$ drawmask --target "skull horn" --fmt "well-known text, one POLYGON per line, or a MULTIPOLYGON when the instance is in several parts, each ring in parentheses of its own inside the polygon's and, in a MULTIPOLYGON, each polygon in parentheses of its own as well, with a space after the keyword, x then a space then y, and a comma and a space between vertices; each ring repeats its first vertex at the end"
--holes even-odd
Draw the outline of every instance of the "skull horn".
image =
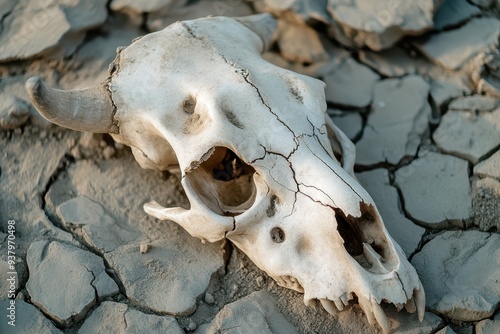
POLYGON ((235 18, 236 20, 244 25, 258 35, 262 39, 263 45, 263 52, 270 46, 272 37, 277 26, 277 22, 275 18, 271 14, 267 13, 263 13, 244 17, 235 18))
POLYGON ((26 88, 33 104, 42 116, 48 120, 60 126, 79 131, 86 131, 96 133, 118 133, 118 128, 113 118, 113 106, 109 92, 106 87, 106 82, 95 86, 80 90, 72 90, 66 91, 49 88, 40 77, 32 77, 26 81, 26 88))

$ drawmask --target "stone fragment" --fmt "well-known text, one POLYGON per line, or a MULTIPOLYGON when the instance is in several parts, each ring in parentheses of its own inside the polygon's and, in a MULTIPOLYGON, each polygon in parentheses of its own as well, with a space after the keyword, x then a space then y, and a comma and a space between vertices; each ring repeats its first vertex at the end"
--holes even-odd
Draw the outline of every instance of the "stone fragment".
POLYGON ((467 161, 451 156, 429 152, 396 171, 396 183, 403 195, 406 212, 413 218, 421 222, 435 226, 445 226, 452 225, 463 226, 462 221, 470 217, 472 208, 471 201, 468 166, 467 161))
POLYGON ((106 260, 115 271, 123 284, 128 297, 133 303, 146 307, 156 312, 177 315, 188 315, 196 309, 196 298, 204 293, 213 274, 224 267, 224 262, 222 258, 223 250, 220 243, 210 244, 202 244, 199 240, 192 238, 188 240, 181 238, 172 238, 153 242, 151 250, 143 255, 137 251, 138 245, 125 245, 105 255, 106 260))
POLYGON ((140 249, 139 249, 141 254, 145 254, 146 253, 151 249, 151 245, 149 244, 140 244, 140 249))
POLYGON ((425 43, 416 43, 417 48, 423 53, 432 61, 447 69, 455 70, 463 66, 465 63, 484 49, 498 44, 498 39, 500 35, 500 21, 495 18, 477 18, 472 20, 465 25, 457 29, 432 35, 425 43))
POLYGON ((387 315, 390 320, 391 328, 391 333, 398 334, 424 334, 433 333, 442 323, 442 319, 432 313, 428 312, 424 313, 424 318, 422 322, 419 321, 416 313, 410 313, 402 311, 398 313, 395 307, 390 307, 385 310, 387 315))
POLYGON ((444 3, 440 7, 435 14, 434 19, 434 27, 439 30, 453 26, 457 25, 464 22, 472 17, 481 13, 481 11, 479 8, 468 3, 467 0, 444 0, 444 3))
POLYGON ((429 85, 419 76, 412 75, 399 79, 388 79, 376 83, 374 91, 374 99, 372 105, 372 111, 368 118, 362 137, 356 144, 357 152, 357 163, 363 165, 370 165, 385 162, 396 164, 404 157, 414 155, 420 142, 420 136, 428 129, 428 121, 431 114, 431 109, 427 99, 429 91, 429 85))
POLYGON ((438 119, 445 111, 447 105, 453 98, 457 98, 463 94, 462 88, 451 82, 444 80, 435 79, 431 79, 430 84, 431 88, 430 93, 431 100, 435 109, 438 114, 434 115, 438 119))
POLYGON ((255 14, 247 1, 239 0, 224 1, 218 0, 206 0, 193 2, 185 0, 176 0, 172 2, 173 6, 168 6, 158 11, 148 14, 146 25, 150 31, 158 31, 175 22, 194 19, 211 15, 216 16, 227 16, 232 17, 245 16, 255 14))
POLYGON ((411 255, 416 249, 420 241, 425 229, 416 225, 404 216, 398 196, 397 189, 389 185, 389 175, 387 170, 383 169, 376 169, 376 170, 364 172, 357 174, 358 179, 363 187, 368 191, 374 200, 379 210, 385 225, 389 233, 403 249, 407 256, 411 255))
POLYGON ((53 325, 51 321, 44 316, 36 307, 19 299, 15 299, 15 326, 8 325, 8 321, 13 321, 8 317, 10 312, 6 310, 11 306, 11 300, 7 299, 0 300, 0 308, 3 314, 2 319, 0 322, 0 333, 5 334, 31 333, 44 334, 58 334, 62 332, 53 325))
POLYGON ((413 257, 412 263, 416 269, 426 292, 426 306, 455 321, 478 321, 490 317, 500 301, 500 285, 491 283, 500 281, 500 267, 497 262, 500 257, 500 235, 474 231, 447 231, 437 236, 424 246, 422 250, 413 257))
POLYGON ((320 61, 326 60, 328 56, 320 40, 317 32, 312 28, 306 24, 290 23, 284 20, 280 20, 276 34, 277 34, 277 41, 282 56, 289 61, 309 64, 320 61))
MULTIPOLYGON (((166 7, 170 7, 178 1, 170 0, 157 0, 147 1, 125 0, 112 0, 110 6, 111 10, 118 11, 126 9, 131 10, 137 13, 145 13, 156 12, 166 7)), ((183 1, 181 4, 185 3, 187 1, 183 1)))
POLYGON ((367 67, 357 62, 352 58, 349 57, 325 75, 323 79, 327 85, 325 94, 327 101, 338 105, 359 108, 363 108, 369 105, 372 101, 374 85, 380 78, 380 76, 367 67))
POLYGON ((468 112, 449 112, 445 114, 439 126, 433 134, 433 138, 439 148, 445 152, 461 157, 470 161, 475 164, 483 157, 489 153, 500 144, 500 109, 490 113, 482 113, 478 115, 468 112))
POLYGON ((107 17, 106 2, 102 1, 82 0, 63 0, 37 1, 21 0, 9 11, 10 15, 5 15, 2 22, 3 30, 0 36, 0 61, 5 61, 28 58, 43 54, 54 54, 60 52, 70 55, 83 40, 85 36, 84 31, 101 25, 107 17), (64 48, 59 51, 59 47, 64 48))
POLYGON ((420 59, 411 57, 406 51, 401 48, 396 46, 396 47, 378 52, 375 52, 367 50, 360 50, 359 55, 360 61, 383 75, 390 77, 400 77, 407 74, 416 74, 419 63, 424 62, 420 59))
POLYGON ((449 104, 449 109, 455 111, 491 111, 500 105, 500 101, 497 99, 491 97, 478 95, 474 95, 470 96, 466 96, 457 98, 449 104))
POLYGON ((352 47, 362 48, 366 46, 373 50, 379 51, 390 47, 405 35, 418 35, 432 28, 434 12, 439 8, 440 1, 424 0, 380 1, 362 0, 356 1, 328 0, 328 10, 334 20, 330 29, 330 34, 340 42, 352 47))
POLYGON ((121 333, 125 334, 144 333, 157 333, 180 334, 184 333, 175 319, 170 316, 160 316, 152 314, 146 314, 131 308, 124 304, 106 301, 101 304, 85 321, 77 333, 82 334, 107 333, 121 333))
POLYGON ((474 174, 483 177, 490 177, 495 178, 500 180, 500 151, 498 151, 487 159, 477 164, 474 168, 474 174))
POLYGON ((275 304, 275 300, 267 291, 261 290, 227 305, 219 312, 211 323, 200 326, 196 332, 196 334, 229 332, 234 333, 256 333, 281 334, 298 333, 296 328, 281 314, 275 304))
POLYGON ((63 224, 66 228, 71 230, 75 233, 82 236, 85 241, 94 249, 102 254, 108 252, 112 251, 122 245, 138 241, 144 236, 138 230, 130 225, 120 225, 107 213, 101 205, 91 200, 84 196, 79 196, 65 202, 57 207, 57 213, 63 224))
POLYGON ((453 332, 453 329, 448 326, 444 327, 446 328, 443 328, 437 332, 435 333, 438 334, 456 334, 454 330, 453 332))
POLYGON ((97 302, 96 297, 100 299, 118 293, 118 285, 106 274, 103 260, 97 256, 74 246, 54 241, 39 241, 32 244, 28 251, 27 260, 30 276, 26 286, 32 302, 61 326, 68 327, 83 319, 87 313, 97 302))
POLYGON ((482 179, 473 179, 472 187, 474 218, 474 225, 478 226, 481 231, 500 231, 500 221, 498 218, 498 212, 500 212, 500 181, 489 177, 486 177, 482 179))
POLYGON ((496 46, 479 54, 473 61, 471 77, 472 80, 476 86, 477 93, 486 94, 500 99, 500 52, 496 46))
POLYGON ((327 0, 289 0, 285 1, 281 0, 253 0, 252 2, 255 9, 259 12, 270 12, 279 17, 288 17, 292 16, 297 20, 304 22, 306 22, 313 19, 326 24, 331 23, 331 18, 327 11, 326 6, 327 0))
POLYGON ((206 303, 211 305, 215 303, 215 299, 214 299, 213 295, 207 292, 208 293, 206 293, 204 298, 206 303))
POLYGON ((500 334, 500 313, 497 313, 493 320, 488 319, 481 321, 475 325, 475 333, 478 334, 500 334))
POLYGON ((29 118, 31 114, 29 105, 27 102, 16 97, 8 97, 8 98, 0 100, 0 128, 5 129, 14 129, 19 127, 25 123, 29 118))
POLYGON ((353 141, 360 133, 362 129, 363 123, 362 117, 359 113, 355 112, 347 112, 340 115, 331 116, 334 123, 353 141))

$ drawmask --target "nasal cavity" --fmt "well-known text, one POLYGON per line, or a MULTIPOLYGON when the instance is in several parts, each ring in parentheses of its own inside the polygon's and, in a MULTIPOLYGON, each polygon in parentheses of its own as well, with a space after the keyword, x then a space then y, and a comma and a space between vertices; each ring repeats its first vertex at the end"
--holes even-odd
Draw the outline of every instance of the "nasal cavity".
POLYGON ((256 193, 256 189, 253 177, 255 170, 253 167, 245 163, 235 152, 228 148, 224 147, 215 147, 205 154, 200 161, 195 163, 186 175, 195 191, 204 204, 214 212, 221 215, 232 216, 238 215, 246 211, 253 205, 256 193))
POLYGON ((340 235, 344 241, 344 246, 349 255, 353 258, 366 270, 374 273, 381 274, 387 273, 394 267, 396 259, 390 250, 382 223, 372 205, 360 204, 361 217, 346 216, 339 208, 335 210, 338 227, 337 228, 340 235))

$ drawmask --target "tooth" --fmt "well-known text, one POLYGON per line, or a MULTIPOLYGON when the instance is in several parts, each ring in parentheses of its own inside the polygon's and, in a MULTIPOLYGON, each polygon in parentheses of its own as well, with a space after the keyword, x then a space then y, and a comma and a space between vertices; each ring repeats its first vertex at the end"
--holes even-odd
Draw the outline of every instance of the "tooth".
POLYGON ((396 307, 398 312, 402 310, 404 306, 404 304, 400 303, 396 303, 395 305, 396 307))
POLYGON ((373 315, 371 304, 368 299, 364 298, 366 297, 358 296, 358 301, 361 308, 364 312, 370 325, 373 325, 375 322, 374 313, 373 315))
POLYGON ((405 308, 408 313, 413 313, 417 310, 416 309, 415 303, 412 296, 405 304, 405 308))
POLYGON ((337 308, 336 308, 334 303, 331 301, 327 299, 323 299, 323 297, 320 301, 323 307, 326 311, 332 315, 336 315, 337 313, 337 308))
POLYGON ((364 243, 363 244, 363 253, 366 258, 368 261, 372 266, 371 271, 375 270, 381 273, 388 273, 388 270, 382 265, 381 260, 381 256, 374 250, 370 244, 364 243))
POLYGON ((340 299, 334 299, 333 301, 338 310, 341 311, 344 309, 344 305, 340 299))
POLYGON ((279 286, 286 287, 286 283, 282 277, 280 276, 278 277, 276 277, 275 280, 279 286))
POLYGON ((377 303, 375 299, 371 299, 372 303, 371 302, 372 306, 373 313, 378 323, 382 329, 384 333, 388 333, 390 329, 389 321, 384 311, 383 311, 381 306, 377 303))
POLYGON ((298 292, 303 293, 304 293, 304 290, 302 286, 297 282, 296 282, 294 287, 298 292))
POLYGON ((425 311, 425 294, 424 289, 420 281, 419 283, 419 288, 414 292, 414 296, 418 313, 418 318, 420 322, 422 322, 424 317, 425 311))
POLYGON ((307 299, 307 301, 304 297, 304 304, 308 307, 312 307, 316 308, 315 305, 316 307, 314 300, 315 299, 307 299))
POLYGON ((346 307, 347 306, 349 305, 349 302, 352 298, 352 293, 345 293, 341 295, 340 298, 346 307))

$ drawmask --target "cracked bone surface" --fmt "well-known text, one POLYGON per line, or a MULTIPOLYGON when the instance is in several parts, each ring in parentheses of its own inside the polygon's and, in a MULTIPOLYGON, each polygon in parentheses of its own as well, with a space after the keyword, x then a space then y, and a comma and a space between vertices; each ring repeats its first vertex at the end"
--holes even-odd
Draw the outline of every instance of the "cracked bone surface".
POLYGON ((321 81, 274 66, 261 58, 261 53, 269 43, 277 22, 268 13, 239 18, 215 17, 175 23, 161 31, 147 35, 120 49, 107 79, 97 87, 79 91, 60 91, 46 87, 40 78, 31 78, 26 85, 34 105, 42 115, 57 124, 71 129, 110 133, 116 141, 130 146, 137 161, 143 167, 163 170, 181 169, 183 187, 190 202, 190 208, 165 208, 154 202, 144 205, 146 212, 160 219, 175 221, 195 237, 212 242, 227 237, 280 285, 303 293, 306 305, 318 299, 328 312, 334 313, 357 300, 371 324, 378 323, 385 333, 391 326, 381 305, 383 301, 423 316, 425 304, 424 292, 417 275, 400 248, 388 234, 372 199, 356 180, 352 171, 355 157, 353 144, 332 122, 326 112, 324 85, 321 81))

